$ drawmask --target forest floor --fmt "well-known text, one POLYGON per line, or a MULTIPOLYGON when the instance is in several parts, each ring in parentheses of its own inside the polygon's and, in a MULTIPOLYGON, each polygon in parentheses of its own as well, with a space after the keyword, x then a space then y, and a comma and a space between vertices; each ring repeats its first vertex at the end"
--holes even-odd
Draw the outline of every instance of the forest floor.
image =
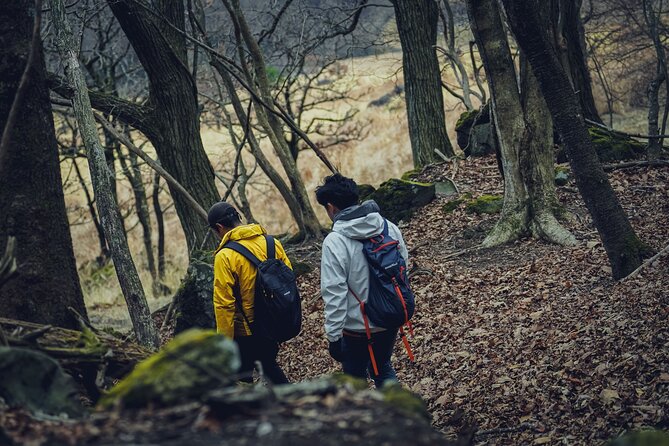
MULTIPOLYGON (((602 444, 628 430, 649 427, 669 429, 669 258, 665 257, 643 269, 636 277, 619 282, 612 280, 607 257, 573 181, 557 191, 566 212, 565 226, 573 232, 580 244, 565 248, 530 239, 492 249, 476 249, 499 216, 468 213, 463 202, 450 212, 444 206, 463 195, 502 194, 502 182, 493 157, 462 162, 454 178, 461 196, 439 197, 400 226, 410 251, 413 287, 417 302, 412 343, 416 361, 411 363, 399 342, 393 359, 401 382, 425 400, 435 428, 454 440, 461 432, 477 428, 474 445, 602 444)), ((38 422, 19 413, 0 412, 0 425, 15 438, 33 439, 33 444, 61 444, 37 439, 65 439, 76 445, 79 439, 103 439, 106 431, 112 444, 120 440, 158 442, 157 430, 166 435, 183 424, 203 434, 189 434, 191 444, 234 444, 233 438, 249 438, 263 424, 220 423, 197 409, 186 417, 170 412, 151 412, 133 419, 119 419, 117 413, 98 413, 85 423, 38 422), (232 430, 237 436, 222 440, 232 430)), ((282 346, 279 360, 291 381, 307 380, 337 371, 339 366, 329 357, 323 331, 323 307, 319 292, 319 244, 289 247, 290 258, 312 264, 316 269, 300 278, 304 317, 302 335, 282 346)), ((669 244, 669 168, 637 168, 613 171, 609 177, 638 235, 657 252, 669 244)), ((452 176, 451 168, 444 164, 428 167, 419 178, 429 182, 452 176)), ((324 417, 328 409, 316 408, 312 401, 293 411, 324 417)), ((348 396, 330 401, 333 406, 360 407, 348 396)), ((427 437, 420 444, 440 444, 439 437, 427 437)), ((409 443, 413 431, 407 430, 402 443, 409 443)), ((363 437, 351 437, 351 443, 366 441, 363 437)))
MULTIPOLYGON (((414 318, 415 336, 411 341, 416 358, 412 364, 400 343, 396 346, 395 359, 399 380, 426 400, 435 427, 451 437, 466 426, 478 425, 477 444, 599 444, 628 430, 646 427, 669 428, 669 258, 665 256, 633 278, 618 282, 611 278, 611 270, 602 244, 572 180, 557 191, 567 217, 564 223, 580 242, 576 247, 564 248, 528 238, 499 248, 461 252, 478 246, 499 216, 470 214, 463 205, 448 213, 443 206, 458 197, 438 198, 401 226, 410 252, 417 306, 414 318)), ((613 170, 609 178, 638 235, 657 252, 669 243, 669 168, 613 170)), ((317 268, 300 282, 306 318, 302 335, 284 346, 279 359, 291 380, 302 380, 338 369, 328 356, 323 331, 323 306, 319 294, 319 272, 317 268)), ((502 194, 503 186, 493 157, 464 162, 454 178, 461 194, 502 194)), ((421 180, 436 180, 453 174, 445 165, 436 165, 423 172, 421 180)), ((317 267, 319 257, 310 247, 308 259, 317 267)))

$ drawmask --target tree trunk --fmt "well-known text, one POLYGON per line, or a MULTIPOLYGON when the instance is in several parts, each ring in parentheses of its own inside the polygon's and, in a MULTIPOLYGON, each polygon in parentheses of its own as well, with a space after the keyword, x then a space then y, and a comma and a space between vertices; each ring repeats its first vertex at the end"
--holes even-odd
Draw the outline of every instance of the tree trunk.
POLYGON ((106 238, 108 242, 118 279, 126 301, 137 339, 141 344, 151 348, 156 348, 160 345, 157 331, 152 319, 141 282, 130 254, 127 242, 111 191, 111 174, 107 166, 99 139, 84 78, 77 57, 73 35, 65 13, 65 8, 62 0, 51 0, 53 22, 56 33, 56 45, 61 56, 70 85, 74 93, 73 100, 73 108, 87 152, 87 156, 97 204, 106 238))
MULTIPOLYGON (((108 0, 109 5, 134 49, 149 79, 148 123, 144 124, 141 129, 154 145, 162 166, 206 209, 220 199, 214 180, 214 173, 204 149, 200 135, 196 84, 188 67, 185 40, 172 26, 184 30, 184 6, 182 0, 176 1, 160 0, 153 3, 156 11, 154 15, 146 9, 154 6, 130 0, 108 0)), ((176 210, 182 225, 190 253, 200 248, 209 228, 199 215, 169 183, 176 210)), ((211 237, 208 248, 214 248, 215 243, 211 237)))
MULTIPOLYGON (((82 316, 86 313, 75 262, 62 189, 59 160, 51 107, 45 79, 46 75, 42 48, 38 37, 31 68, 27 73, 26 83, 27 93, 17 105, 17 116, 0 172, 0 254, 11 235, 16 238, 16 258, 19 273, 4 285, 0 294, 0 313, 4 316, 45 324, 73 328, 78 325, 67 309, 73 306, 82 316)), ((0 65, 0 128, 4 129, 21 78, 31 51, 31 41, 36 2, 29 0, 8 0, 0 9, 0 45, 3 49, 0 65)))
POLYGON ((165 236, 163 212, 159 201, 160 185, 160 174, 156 172, 154 175, 154 179, 152 195, 152 202, 156 219, 157 235, 158 238, 157 243, 157 277, 161 284, 164 280, 165 276, 165 236))
POLYGON ((130 150, 127 160, 122 152, 119 145, 117 152, 122 169, 131 186, 135 203, 135 207, 139 223, 142 228, 142 234, 145 254, 147 259, 148 268, 152 278, 152 288, 157 290, 157 275, 153 250, 151 224, 147 196, 138 162, 138 156, 130 150))
POLYGON ((619 279, 634 271, 640 264, 648 249, 639 239, 632 228, 618 200, 598 159, 584 120, 579 102, 560 63, 539 16, 539 4, 534 0, 503 0, 512 30, 521 49, 527 56, 552 116, 554 124, 565 147, 578 187, 601 238, 612 268, 613 277, 619 279))
POLYGON ((91 218, 97 233, 99 246, 100 246, 100 255, 95 259, 99 265, 104 265, 109 257, 109 251, 102 226, 95 207, 94 199, 91 195, 78 163, 77 157, 76 156, 72 158, 72 162, 74 170, 84 194, 91 218))
POLYGON ((553 212, 557 207, 553 170, 552 127, 550 116, 533 76, 521 65, 521 94, 506 34, 496 0, 468 0, 468 11, 471 25, 483 62, 491 92, 493 116, 500 146, 504 181, 504 203, 501 217, 482 245, 489 247, 504 244, 529 234, 555 243, 567 245, 576 243, 574 237, 557 222, 553 212))
POLYGON ((592 88, 592 82, 588 66, 584 27, 580 17, 580 10, 583 0, 553 0, 552 9, 553 13, 551 19, 555 43, 562 65, 568 76, 574 91, 576 92, 585 118, 596 122, 603 123, 596 108, 592 88))
POLYGON ((415 167, 420 167, 441 159, 435 152, 435 148, 448 157, 455 156, 446 130, 444 107, 439 66, 435 48, 437 35, 438 7, 434 0, 392 0, 394 7, 398 31, 403 52, 403 69, 405 85, 405 96, 410 139, 415 167))

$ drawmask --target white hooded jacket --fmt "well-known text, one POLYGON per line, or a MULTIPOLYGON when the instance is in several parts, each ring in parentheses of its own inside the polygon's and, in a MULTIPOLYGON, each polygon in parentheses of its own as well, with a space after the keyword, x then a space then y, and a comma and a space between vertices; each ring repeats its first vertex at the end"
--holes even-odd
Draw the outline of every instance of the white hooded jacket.
MULTIPOLYGON (((370 200, 361 204, 344 209, 335 215, 332 231, 325 239, 322 246, 321 275, 321 292, 325 306, 325 332, 328 340, 333 343, 341 338, 343 329, 365 333, 365 326, 358 301, 349 288, 364 302, 367 300, 369 285, 369 271, 367 261, 362 251, 361 241, 382 234, 385 219, 380 215, 378 206, 374 201, 370 200)), ((399 242, 400 255, 408 262, 408 252, 400 230, 396 225, 388 220, 388 230, 391 237, 399 242)), ((370 323, 371 331, 375 332, 384 330, 370 323)))

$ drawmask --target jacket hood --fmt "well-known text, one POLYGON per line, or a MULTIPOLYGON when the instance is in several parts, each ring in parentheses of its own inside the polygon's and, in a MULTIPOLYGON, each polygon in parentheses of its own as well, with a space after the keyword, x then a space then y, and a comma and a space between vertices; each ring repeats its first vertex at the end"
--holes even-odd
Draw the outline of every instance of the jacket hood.
POLYGON ((333 231, 341 234, 349 238, 358 240, 365 239, 378 235, 383 231, 384 219, 379 213, 380 209, 376 202, 372 200, 368 200, 359 205, 349 207, 337 213, 334 217, 333 231))
POLYGON ((254 237, 266 234, 266 230, 259 224, 248 224, 238 226, 226 233, 222 239, 216 252, 217 252, 229 241, 237 241, 254 237))

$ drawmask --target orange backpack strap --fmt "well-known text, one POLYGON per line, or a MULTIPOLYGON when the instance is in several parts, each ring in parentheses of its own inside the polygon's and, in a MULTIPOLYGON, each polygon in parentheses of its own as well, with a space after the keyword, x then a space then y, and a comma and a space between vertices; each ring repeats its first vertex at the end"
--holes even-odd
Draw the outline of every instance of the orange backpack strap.
POLYGON ((378 368, 372 346, 371 331, 368 318, 365 312, 364 302, 360 300, 354 291, 349 287, 349 290, 354 296, 359 303, 364 322, 366 335, 368 340, 368 349, 370 356, 370 358, 375 376, 379 376, 378 368))

